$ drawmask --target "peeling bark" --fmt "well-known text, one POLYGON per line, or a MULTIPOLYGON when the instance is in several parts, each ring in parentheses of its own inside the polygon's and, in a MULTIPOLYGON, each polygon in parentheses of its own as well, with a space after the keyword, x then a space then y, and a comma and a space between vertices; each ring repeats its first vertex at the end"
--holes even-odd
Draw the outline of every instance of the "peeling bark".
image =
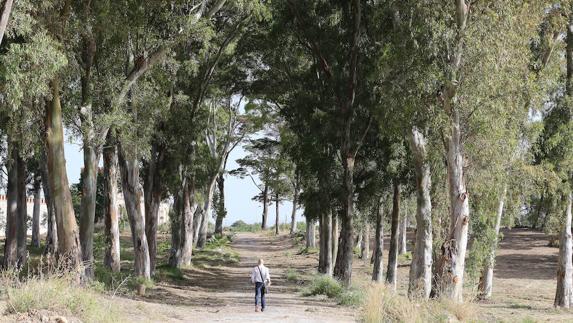
POLYGON ((432 221, 431 216, 432 208, 430 191, 431 185, 430 165, 427 159, 426 142, 426 137, 415 127, 411 130, 410 143, 413 154, 415 168, 417 208, 416 209, 416 234, 412 260, 410 269, 409 278, 408 297, 413 298, 428 299, 432 289, 432 259, 433 250, 432 221))
POLYGON ((47 208, 47 230, 45 248, 44 253, 49 255, 57 252, 58 243, 57 228, 54 209, 53 202, 51 198, 49 187, 48 178, 48 174, 47 163, 43 161, 42 166, 41 174, 42 178, 42 185, 44 196, 45 201, 47 208))
POLYGON ((119 216, 117 200, 118 188, 118 173, 117 146, 109 131, 106 140, 106 144, 103 150, 104 170, 105 204, 104 218, 105 220, 105 235, 106 241, 104 261, 105 266, 114 272, 119 272, 121 268, 120 255, 120 247, 119 216))
POLYGON ((201 219, 201 223, 199 229, 199 234, 197 244, 197 248, 203 249, 207 241, 207 235, 209 219, 211 212, 212 201, 216 182, 216 178, 219 176, 214 176, 211 180, 209 184, 206 189, 206 193, 205 200, 203 208, 203 213, 201 219))
POLYGON ((150 264, 149 251, 145 229, 145 218, 141 207, 142 189, 139 180, 139 164, 133 153, 128 157, 120 146, 119 153, 119 160, 125 205, 131 228, 134 251, 134 271, 136 276, 144 277, 146 279, 150 279, 150 264))
POLYGON ((567 197, 566 215, 564 224, 560 239, 559 257, 557 275, 557 285, 554 303, 554 307, 569 308, 573 307, 573 242, 571 224, 572 226, 572 215, 573 193, 569 193, 567 197))
POLYGON ((217 185, 219 194, 218 195, 217 216, 215 226, 215 235, 222 236, 223 232, 223 221, 226 215, 225 201, 225 197, 224 182, 225 182, 223 173, 217 178, 217 185))
POLYGON ((60 92, 59 81, 57 78, 52 81, 50 85, 52 92, 52 99, 46 106, 45 122, 46 128, 46 151, 48 166, 48 179, 55 217, 57 224, 58 246, 57 255, 59 263, 71 271, 78 271, 78 279, 84 275, 80 271, 82 257, 79 237, 79 233, 74 213, 67 175, 64 150, 63 128, 62 119, 62 110, 60 102, 60 92))
POLYGON ((163 146, 155 142, 152 145, 151 155, 147 167, 147 173, 144 182, 144 196, 145 212, 146 234, 148 242, 150 258, 150 269, 151 275, 154 275, 156 266, 157 248, 157 239, 158 217, 162 191, 162 187, 160 171, 162 167, 164 156, 164 150, 163 146))
POLYGON ((180 230, 179 241, 180 245, 179 249, 181 254, 176 259, 175 264, 177 268, 186 267, 191 265, 192 258, 193 236, 192 230, 194 213, 197 205, 194 201, 194 197, 195 195, 193 186, 186 182, 183 189, 182 196, 180 230))
POLYGON ((315 228, 316 224, 314 220, 309 220, 307 216, 306 221, 306 247, 307 249, 312 248, 316 248, 315 228))
POLYGON ((404 206, 404 215, 402 219, 401 220, 399 227, 399 255, 402 255, 407 253, 407 239, 408 217, 408 208, 404 206))

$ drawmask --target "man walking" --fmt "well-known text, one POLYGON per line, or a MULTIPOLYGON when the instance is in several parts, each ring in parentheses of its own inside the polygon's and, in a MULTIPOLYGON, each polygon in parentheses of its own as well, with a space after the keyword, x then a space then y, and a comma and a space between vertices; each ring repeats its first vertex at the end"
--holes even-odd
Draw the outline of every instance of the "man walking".
POLYGON ((260 311, 263 312, 265 308, 266 303, 265 301, 266 287, 271 285, 271 282, 269 270, 264 264, 263 258, 258 260, 258 265, 252 269, 251 274, 251 281, 255 286, 255 311, 258 312, 260 311), (261 306, 259 310, 259 299, 261 306))

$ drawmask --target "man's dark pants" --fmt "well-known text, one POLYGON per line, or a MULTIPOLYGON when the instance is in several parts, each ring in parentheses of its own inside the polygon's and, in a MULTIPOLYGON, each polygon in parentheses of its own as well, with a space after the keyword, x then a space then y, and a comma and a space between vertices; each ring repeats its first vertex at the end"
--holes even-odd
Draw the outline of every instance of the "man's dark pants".
POLYGON ((256 282, 255 285, 255 305, 256 307, 259 303, 259 298, 260 300, 262 310, 263 309, 265 309, 266 302, 265 301, 265 294, 264 294, 262 289, 263 289, 264 284, 260 282, 256 282))

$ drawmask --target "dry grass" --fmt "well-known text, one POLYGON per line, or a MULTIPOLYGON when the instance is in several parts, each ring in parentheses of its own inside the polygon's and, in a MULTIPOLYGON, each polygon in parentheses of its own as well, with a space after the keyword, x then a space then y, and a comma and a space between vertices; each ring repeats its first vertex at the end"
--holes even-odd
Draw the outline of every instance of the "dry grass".
POLYGON ((471 321, 476 319, 477 313, 473 304, 468 303, 458 304, 448 301, 430 301, 418 303, 412 302, 406 297, 399 295, 388 289, 382 284, 373 284, 368 289, 364 304, 362 310, 362 321, 370 323, 387 322, 400 322, 413 323, 432 322, 471 321))
POLYGON ((116 322, 121 320, 118 310, 111 299, 89 287, 78 285, 75 280, 64 274, 29 277, 23 280, 18 278, 18 273, 4 272, 0 278, 0 284, 3 290, 1 296, 7 304, 4 315, 17 314, 31 314, 38 311, 46 311, 68 317, 74 317, 84 322, 116 322))

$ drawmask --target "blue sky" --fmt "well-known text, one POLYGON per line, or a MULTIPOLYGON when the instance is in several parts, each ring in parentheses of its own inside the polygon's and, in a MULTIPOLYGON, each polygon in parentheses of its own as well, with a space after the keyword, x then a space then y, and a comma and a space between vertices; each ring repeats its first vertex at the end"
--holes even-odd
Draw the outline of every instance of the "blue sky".
MULTIPOLYGON (((262 213, 262 204, 252 201, 252 197, 258 194, 258 190, 254 185, 251 180, 247 178, 243 179, 227 175, 226 174, 225 183, 226 205, 228 214, 223 225, 229 225, 238 220, 242 220, 248 223, 260 222, 262 213)), ((80 173, 83 163, 83 155, 79 141, 67 138, 65 149, 68 179, 70 183, 77 183, 80 177, 80 173)), ((228 170, 234 169, 238 167, 236 160, 245 156, 245 153, 241 146, 237 146, 230 154, 227 167, 228 170)), ((292 210, 292 205, 290 201, 285 201, 280 206, 280 222, 284 222, 286 217, 290 218, 292 210)), ((275 221, 275 207, 273 203, 269 208, 269 225, 274 225, 275 221)), ((301 210, 297 211, 297 221, 302 221, 301 210)))

